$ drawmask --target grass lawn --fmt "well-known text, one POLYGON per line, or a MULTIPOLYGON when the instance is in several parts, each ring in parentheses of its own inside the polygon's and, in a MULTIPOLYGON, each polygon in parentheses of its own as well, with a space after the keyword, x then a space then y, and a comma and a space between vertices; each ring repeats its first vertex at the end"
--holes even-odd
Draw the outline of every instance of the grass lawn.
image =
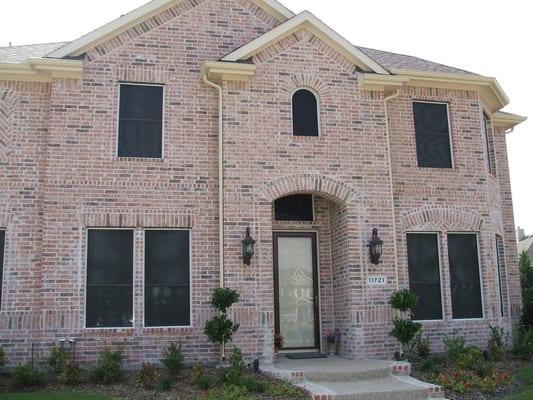
POLYGON ((526 385, 521 393, 517 395, 509 397, 505 400, 529 400, 533 399, 533 365, 520 369, 519 375, 521 379, 526 385))
POLYGON ((115 397, 111 397, 103 395, 79 392, 29 392, 27 393, 0 393, 0 400, 118 400, 119 398, 115 397))

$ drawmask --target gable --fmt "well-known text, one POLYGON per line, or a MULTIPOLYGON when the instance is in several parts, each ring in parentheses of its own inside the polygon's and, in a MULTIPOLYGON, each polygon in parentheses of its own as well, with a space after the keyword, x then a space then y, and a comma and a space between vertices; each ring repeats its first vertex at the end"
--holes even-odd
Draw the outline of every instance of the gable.
POLYGON ((319 38, 365 72, 373 72, 379 74, 389 75, 389 72, 359 49, 329 27, 308 11, 304 11, 294 17, 245 45, 222 58, 222 61, 237 62, 246 60, 265 49, 277 43, 292 34, 304 28, 319 38))
MULTIPOLYGON (((184 0, 153 0, 143 6, 136 9, 113 21, 48 54, 47 57, 53 58, 77 57, 88 50, 95 47, 104 42, 109 40, 131 28, 139 25, 146 21, 163 13, 184 0)), ((281 22, 285 21, 294 15, 292 12, 275 0, 249 0, 281 22)))

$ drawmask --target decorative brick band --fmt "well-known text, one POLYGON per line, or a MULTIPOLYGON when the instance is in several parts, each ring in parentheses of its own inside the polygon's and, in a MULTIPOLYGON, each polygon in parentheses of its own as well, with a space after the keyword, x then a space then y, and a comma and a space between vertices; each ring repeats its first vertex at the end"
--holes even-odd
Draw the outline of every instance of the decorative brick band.
POLYGON ((414 230, 421 231, 435 230, 438 231, 481 231, 484 221, 478 214, 462 209, 448 207, 442 208, 434 207, 436 208, 425 208, 406 213, 401 218, 401 226, 404 231, 414 230))
POLYGON ((257 193, 258 198, 262 201, 270 202, 287 195, 299 193, 315 193, 327 198, 337 203, 341 203, 345 204, 361 202, 361 194, 353 188, 334 178, 320 175, 308 174, 299 174, 284 177, 274 181, 264 184, 257 193))
POLYGON ((13 127, 13 115, 15 107, 21 99, 20 95, 14 91, 4 87, 0 87, 0 158, 6 156, 9 150, 9 145, 11 134, 13 127))
POLYGON ((173 228, 193 228, 195 225, 195 217, 190 213, 177 213, 176 210, 167 210, 163 209, 155 210, 119 210, 99 209, 97 210, 83 210, 80 214, 81 225, 89 227, 112 227, 116 228, 123 227, 173 228))

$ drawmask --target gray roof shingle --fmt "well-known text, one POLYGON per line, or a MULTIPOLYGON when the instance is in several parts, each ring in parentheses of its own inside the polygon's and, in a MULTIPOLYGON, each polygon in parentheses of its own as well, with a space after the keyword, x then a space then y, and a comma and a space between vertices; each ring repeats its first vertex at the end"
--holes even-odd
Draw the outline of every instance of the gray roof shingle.
POLYGON ((56 49, 65 45, 67 42, 60 42, 56 43, 36 44, 27 45, 4 47, 0 47, 0 62, 9 63, 18 63, 24 61, 29 58, 41 58, 56 49))

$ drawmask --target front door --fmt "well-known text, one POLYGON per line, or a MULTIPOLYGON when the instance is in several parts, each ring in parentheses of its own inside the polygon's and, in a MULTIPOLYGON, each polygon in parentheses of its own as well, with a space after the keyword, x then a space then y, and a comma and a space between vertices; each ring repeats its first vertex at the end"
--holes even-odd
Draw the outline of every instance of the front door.
POLYGON ((275 313, 275 325, 276 333, 282 335, 284 339, 284 350, 301 350, 318 351, 320 346, 319 322, 318 284, 316 233, 295 233, 276 232, 273 239, 274 247, 275 313))

